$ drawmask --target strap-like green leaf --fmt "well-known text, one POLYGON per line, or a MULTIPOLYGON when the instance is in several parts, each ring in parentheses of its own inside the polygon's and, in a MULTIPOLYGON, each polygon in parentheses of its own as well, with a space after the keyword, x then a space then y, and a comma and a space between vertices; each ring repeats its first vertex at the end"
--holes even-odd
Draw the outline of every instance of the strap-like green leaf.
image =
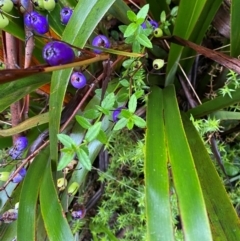
POLYGON ((19 202, 19 209, 18 220, 17 233, 17 237, 19 241, 36 241, 35 235, 36 231, 36 213, 38 196, 40 187, 42 180, 43 174, 48 160, 47 156, 49 156, 49 148, 47 148, 39 154, 34 160, 27 171, 27 175, 24 179, 24 181, 19 202))
POLYGON ((230 16, 231 16, 230 39, 230 48, 231 56, 233 57, 237 57, 239 56, 240 48, 239 42, 240 40, 240 36, 239 19, 239 15, 240 1, 238 0, 231 0, 231 12, 230 16))
POLYGON ((212 240, 212 237, 203 196, 191 153, 183 127, 174 90, 174 86, 171 85, 163 90, 164 108, 164 115, 167 143, 168 147, 169 159, 171 165, 174 185, 178 198, 180 213, 185 239, 187 241, 193 241, 212 240))
POLYGON ((204 197, 206 203, 208 214, 211 224, 212 231, 214 240, 240 240, 240 224, 239 219, 236 214, 231 203, 220 178, 219 177, 203 143, 193 124, 189 121, 189 116, 185 115, 182 115, 184 122, 184 126, 187 137, 191 150, 196 168, 202 188, 204 197))
POLYGON ((147 240, 151 241, 166 240, 170 241, 175 239, 173 237, 173 232, 170 206, 169 189, 169 180, 167 164, 168 161, 167 156, 167 152, 165 140, 164 122, 163 115, 163 101, 162 90, 157 87, 152 87, 148 98, 147 111, 147 129, 146 140, 145 171, 146 197, 147 234, 147 240))
POLYGON ((0 111, 2 111, 10 105, 20 99, 34 90, 47 83, 50 81, 50 74, 43 73, 32 76, 20 79, 17 81, 6 83, 2 85, 1 84, 0 91, 1 100, 0 105, 0 111))
POLYGON ((40 203, 41 211, 45 227, 48 237, 50 241, 74 241, 72 233, 67 221, 58 197, 58 196, 53 180, 51 167, 50 162, 45 170, 43 180, 40 189, 40 203))

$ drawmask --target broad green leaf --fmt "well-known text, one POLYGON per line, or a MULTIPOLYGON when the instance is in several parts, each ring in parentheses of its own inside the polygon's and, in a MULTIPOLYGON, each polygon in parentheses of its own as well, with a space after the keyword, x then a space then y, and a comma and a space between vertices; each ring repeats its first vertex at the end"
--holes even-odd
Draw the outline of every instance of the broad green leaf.
POLYGON ((83 166, 85 168, 90 171, 91 169, 91 161, 87 152, 86 154, 86 151, 82 150, 84 149, 80 147, 77 152, 77 155, 79 160, 83 166))
POLYGON ((66 147, 71 148, 73 144, 74 146, 76 145, 73 139, 67 135, 65 134, 58 134, 57 137, 62 144, 66 147))
POLYGON ((58 198, 58 194, 53 180, 51 166, 49 162, 45 170, 42 183, 40 189, 40 203, 41 211, 46 230, 48 237, 49 241, 74 241, 72 233, 68 223, 64 212, 63 211, 62 207, 58 198))
POLYGON ((101 143, 106 144, 108 140, 106 133, 102 130, 100 130, 98 136, 97 137, 97 141, 98 139, 101 143))
POLYGON ((17 227, 17 237, 19 241, 36 241, 36 231, 38 228, 36 222, 36 218, 38 201, 38 197, 44 171, 48 161, 48 158, 45 157, 49 155, 49 148, 45 149, 35 157, 34 161, 27 170, 27 174, 24 180, 23 184, 20 198, 19 203, 20 203, 19 207, 17 227))
POLYGON ((87 134, 86 132, 85 140, 89 142, 93 141, 98 135, 101 129, 102 122, 98 122, 96 123, 88 129, 87 134))
POLYGON ((57 170, 60 171, 64 169, 74 158, 75 154, 75 152, 74 151, 70 152, 72 151, 63 153, 62 157, 61 158, 57 167, 57 170))
POLYGON ((240 30, 238 25, 239 21, 239 13, 238 9, 240 8, 240 1, 236 0, 232 0, 231 3, 231 11, 230 15, 231 19, 230 36, 230 55, 233 57, 238 57, 240 52, 240 48, 239 44, 240 38, 240 30))
POLYGON ((83 128, 87 129, 91 127, 91 123, 85 118, 81 116, 80 117, 79 115, 75 117, 77 121, 83 128))
POLYGON ((110 110, 113 108, 115 101, 115 97, 114 93, 111 93, 107 95, 103 100, 101 104, 101 107, 105 109, 110 110))
POLYGON ((185 130, 194 160, 194 161, 201 185, 205 201, 213 235, 213 240, 240 240, 240 224, 239 219, 233 207, 223 184, 215 168, 213 163, 208 154, 204 144, 198 133, 194 127, 188 115, 182 115, 185 130))
POLYGON ((128 105, 129 112, 134 113, 136 111, 137 105, 137 99, 135 94, 133 94, 130 98, 128 105))
POLYGON ((85 113, 83 114, 85 118, 90 119, 97 119, 95 118, 99 117, 100 113, 98 110, 94 109, 91 109, 83 112, 85 113))
POLYGON ((145 161, 144 166, 146 203, 147 231, 147 240, 156 241, 163 240, 174 241, 173 232, 174 233, 171 215, 169 187, 168 163, 163 116, 163 99, 162 90, 155 86, 153 86, 148 97, 147 108, 147 125, 146 140, 145 161))
POLYGON ((146 123, 145 120, 140 117, 139 117, 135 115, 132 117, 135 125, 141 128, 142 128, 146 127, 146 123))
POLYGON ((147 17, 149 9, 149 4, 144 5, 142 8, 141 8, 137 14, 137 18, 140 19, 141 18, 145 19, 147 17))
POLYGON ((176 94, 172 85, 170 85, 163 90, 164 110, 164 119, 166 135, 166 138, 168 149, 169 160, 171 167, 174 185, 177 194, 183 230, 186 241, 198 241, 207 240, 211 241, 212 237, 209 223, 204 200, 200 184, 194 163, 194 162, 183 127, 176 98, 176 94), (186 176, 188 181, 186 186, 186 176))
POLYGON ((144 34, 140 34, 136 36, 138 37, 136 38, 139 43, 145 47, 150 48, 152 48, 152 44, 150 40, 148 39, 149 38, 144 35, 144 34))
MULTIPOLYGON (((87 41, 90 36, 94 30, 98 23, 114 2, 114 0, 93 0, 91 1, 79 1, 74 10, 73 14, 70 19, 64 31, 61 39, 73 45, 83 48, 87 41), (81 16, 81 21, 79 21, 79 16, 81 16)), ((50 154, 52 162, 57 162, 58 157, 57 146, 57 135, 59 131, 61 113, 63 100, 72 70, 73 69, 68 69, 64 70, 53 72, 51 87, 50 101, 49 105, 50 113, 49 121, 50 137, 50 154)))
POLYGON ((132 118, 128 119, 128 121, 126 126, 129 130, 133 130, 132 129, 134 126, 134 122, 132 118))
POLYGON ((131 22, 135 22, 137 20, 137 16, 136 15, 133 11, 129 10, 131 11, 127 11, 127 14, 128 18, 131 22))
POLYGON ((117 122, 113 129, 115 131, 122 129, 127 125, 128 121, 128 119, 124 118, 122 118, 118 121, 117 122))
POLYGON ((132 23, 128 25, 124 33, 124 37, 126 38, 130 36, 134 35, 135 31, 137 30, 138 26, 136 23, 132 23))

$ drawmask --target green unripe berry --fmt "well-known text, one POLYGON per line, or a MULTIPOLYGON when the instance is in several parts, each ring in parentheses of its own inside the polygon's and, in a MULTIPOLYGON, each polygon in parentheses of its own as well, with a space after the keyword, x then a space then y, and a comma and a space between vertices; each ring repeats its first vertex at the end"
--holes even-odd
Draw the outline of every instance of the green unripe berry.
POLYGON ((45 10, 50 11, 51 11, 55 8, 56 4, 55 0, 43 0, 43 5, 45 10))
POLYGON ((1 9, 3 12, 7 12, 7 13, 11 11, 13 9, 13 5, 14 6, 12 1, 10 0, 0 0, 0 3, 1 9))
POLYGON ((154 31, 154 36, 158 38, 163 36, 163 32, 162 29, 158 28, 157 27, 154 31))
POLYGON ((161 69, 164 65, 164 60, 162 59, 155 59, 153 62, 153 68, 156 70, 161 69))
POLYGON ((59 178, 57 181, 57 186, 59 190, 59 191, 63 191, 67 185, 67 180, 64 178, 59 178))
POLYGON ((77 192, 79 188, 79 184, 76 182, 75 182, 71 183, 71 184, 68 188, 68 194, 74 196, 77 192))
POLYGON ((11 172, 0 172, 0 181, 7 181, 9 177, 10 173, 11 172))
POLYGON ((2 29, 6 27, 9 23, 9 19, 5 16, 6 15, 0 14, 0 29, 2 29))
POLYGON ((45 9, 44 6, 43 0, 33 0, 33 4, 36 9, 40 10, 44 10, 45 9))

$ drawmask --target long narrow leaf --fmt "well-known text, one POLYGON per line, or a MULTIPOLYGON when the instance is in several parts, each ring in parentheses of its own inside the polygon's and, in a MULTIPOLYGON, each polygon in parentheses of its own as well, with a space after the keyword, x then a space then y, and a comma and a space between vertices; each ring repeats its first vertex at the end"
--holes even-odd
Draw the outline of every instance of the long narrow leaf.
POLYGON ((230 35, 231 33, 230 40, 230 52, 231 56, 236 57, 238 57, 239 56, 240 48, 239 44, 240 38, 239 18, 239 14, 240 2, 239 0, 232 0, 231 3, 231 12, 230 17, 231 15, 231 20, 230 35))
POLYGON ((145 170, 146 200, 147 231, 147 238, 152 241, 165 240, 169 241, 174 240, 173 235, 173 227, 171 217, 172 217, 170 208, 169 187, 169 180, 167 164, 168 163, 165 139, 163 112, 163 101, 162 90, 157 87, 152 87, 151 92, 148 98, 147 113, 147 124, 145 164, 144 166, 145 170))
MULTIPOLYGON (((178 14, 175 25, 173 34, 181 37, 185 39, 190 40, 198 44, 202 41, 206 31, 222 1, 223 0, 217 0, 213 1, 203 0, 190 1, 186 0, 181 0, 179 7, 178 14)), ((189 57, 193 53, 190 49, 185 49, 182 56, 183 47, 172 44, 170 50, 168 61, 167 72, 166 85, 173 83, 175 74, 177 69, 179 60, 181 56, 185 57, 189 57)), ((187 60, 182 63, 189 68, 192 62, 192 58, 187 60)))
POLYGON ((47 231, 48 237, 50 241, 73 241, 74 239, 70 228, 67 221, 58 197, 57 191, 56 191, 54 182, 53 181, 52 172, 50 162, 45 170, 42 184, 40 188, 40 203, 41 211, 46 231, 47 231))
POLYGON ((208 220, 206 209, 201 189, 194 163, 183 127, 177 103, 174 87, 171 85, 163 90, 164 104, 164 114, 166 133, 167 142, 169 153, 169 159, 172 169, 173 180, 179 203, 180 213, 185 240, 192 241, 212 240, 210 226, 208 220))
POLYGON ((232 93, 232 98, 227 95, 223 96, 220 96, 212 100, 210 100, 198 106, 193 109, 189 110, 189 114, 190 113, 195 117, 200 117, 211 113, 215 111, 220 110, 224 108, 234 104, 240 101, 240 91, 238 90, 236 90, 236 91, 232 93))
POLYGON ((200 137, 193 125, 190 121, 188 115, 182 115, 184 122, 184 126, 195 164, 201 184, 205 201, 206 203, 208 214, 211 224, 212 232, 215 240, 240 240, 240 223, 235 211, 234 210, 229 198, 221 181, 208 154, 203 142, 200 137))
POLYGON ((19 241, 36 241, 35 235, 36 229, 36 212, 38 200, 38 196, 40 187, 42 180, 44 170, 47 164, 48 158, 46 158, 49 154, 49 148, 47 148, 38 155, 34 160, 27 172, 27 174, 24 180, 19 203, 20 203, 19 208, 18 222, 17 231, 17 236, 19 241))

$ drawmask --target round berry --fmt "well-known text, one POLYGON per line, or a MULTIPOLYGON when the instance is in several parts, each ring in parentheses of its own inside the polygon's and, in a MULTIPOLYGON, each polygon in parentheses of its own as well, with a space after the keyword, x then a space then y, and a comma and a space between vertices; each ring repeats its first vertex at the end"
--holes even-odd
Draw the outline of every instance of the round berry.
POLYGON ((162 59, 155 59, 153 62, 153 68, 156 70, 161 69, 164 65, 164 60, 162 59))
POLYGON ((11 172, 0 172, 0 181, 7 181, 9 177, 10 173, 11 172))
POLYGON ((59 191, 63 191, 67 185, 67 179, 65 178, 59 178, 57 181, 57 186, 59 190, 59 191))
POLYGON ((120 112, 121 114, 121 110, 125 107, 119 107, 115 109, 112 114, 112 118, 114 122, 118 122, 117 121, 119 117, 120 112))
POLYGON ((43 49, 43 57, 46 62, 50 65, 53 66, 65 64, 72 62, 75 58, 75 56, 74 52, 70 46, 62 42, 58 41, 53 41, 48 43, 47 43, 43 49))
POLYGON ((46 17, 34 11, 31 12, 26 14, 25 14, 24 18, 24 22, 27 27, 31 30, 39 34, 44 34, 48 32, 49 30, 49 25, 46 17))
POLYGON ((73 86, 74 87, 78 89, 80 89, 86 86, 86 77, 80 72, 76 72, 72 73, 72 74, 70 78, 71 83, 73 86))
POLYGON ((163 32, 160 28, 156 28, 154 31, 154 36, 158 38, 163 36, 163 32))
POLYGON ((68 188, 68 194, 74 196, 77 192, 79 188, 80 185, 76 182, 75 182, 71 183, 71 184, 68 188))
POLYGON ((13 8, 13 2, 10 0, 0 0, 0 3, 1 9, 3 12, 7 12, 7 13, 11 11, 13 8))
POLYGON ((65 7, 61 9, 60 14, 61 23, 65 25, 66 25, 71 17, 71 16, 73 12, 73 11, 72 9, 68 7, 65 7))
POLYGON ((34 0, 32 1, 35 8, 39 10, 44 10, 44 7, 43 0, 34 0))
POLYGON ((27 172, 27 171, 24 167, 20 169, 18 173, 23 177, 25 177, 27 172))
POLYGON ((75 219, 81 219, 85 217, 86 213, 86 209, 83 205, 76 203, 73 205, 73 211, 71 213, 72 218, 75 219))
POLYGON ((25 137, 18 137, 14 144, 15 148, 19 151, 23 151, 27 146, 28 144, 28 139, 25 137))
MULTIPOLYGON (((110 42, 108 38, 104 35, 99 35, 95 37, 92 42, 92 46, 98 47, 109 48, 110 48, 110 42)), ((100 53, 103 51, 96 49, 94 49, 94 52, 99 54, 100 53)))
POLYGON ((0 14, 0 29, 2 29, 6 27, 9 23, 9 19, 5 16, 6 15, 0 14))
POLYGON ((24 151, 18 150, 14 147, 12 147, 9 151, 9 156, 14 160, 15 160, 21 157, 21 156, 23 152, 24 151))
POLYGON ((45 10, 50 11, 51 11, 55 8, 56 4, 55 0, 43 0, 43 5, 45 10))
POLYGON ((23 176, 22 176, 18 173, 17 173, 12 180, 13 183, 18 183, 22 181, 23 180, 23 176))
MULTIPOLYGON (((158 28, 159 25, 158 24, 155 20, 150 20, 149 22, 150 24, 153 28, 154 29, 158 28)), ((147 28, 147 26, 146 22, 145 22, 141 24, 142 28, 145 29, 147 28)))

